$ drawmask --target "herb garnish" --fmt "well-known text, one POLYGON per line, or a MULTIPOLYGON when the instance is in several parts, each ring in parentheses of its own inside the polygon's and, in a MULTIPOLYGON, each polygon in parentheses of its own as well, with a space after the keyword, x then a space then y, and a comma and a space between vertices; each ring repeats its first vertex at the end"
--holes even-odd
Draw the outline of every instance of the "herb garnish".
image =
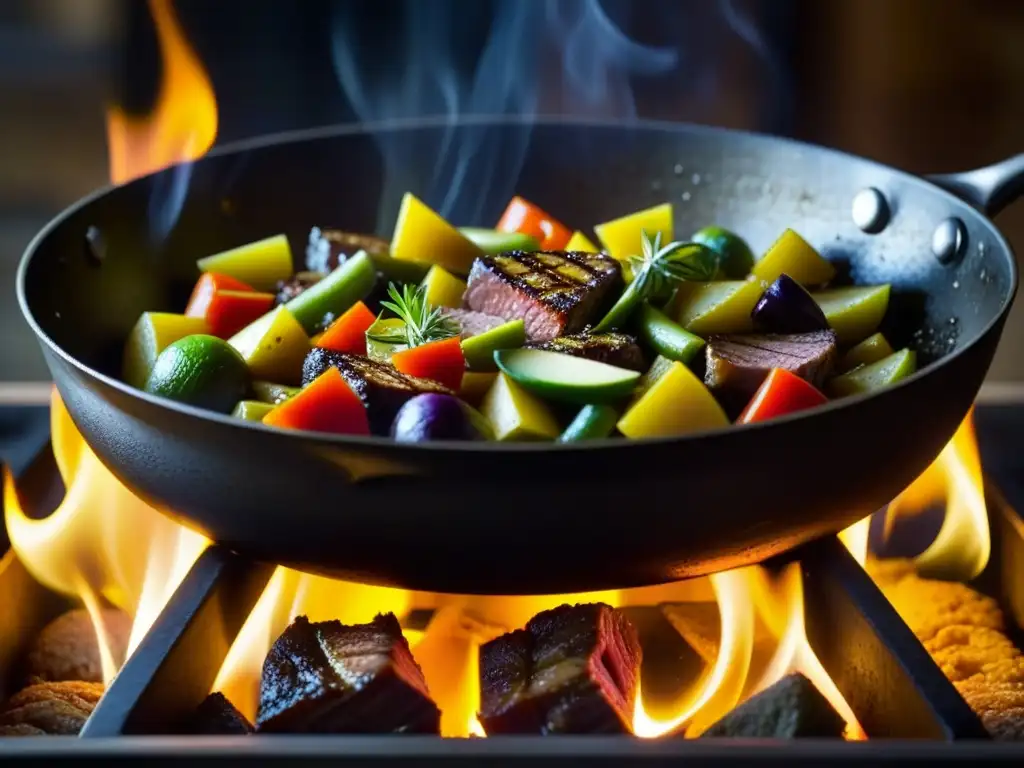
POLYGON ((459 331, 456 321, 443 313, 441 307, 431 307, 426 299, 426 287, 404 284, 400 293, 395 283, 389 283, 388 291, 391 301, 382 301, 381 306, 391 311, 404 323, 404 327, 389 334, 381 335, 373 334, 368 337, 375 341, 390 344, 407 344, 410 348, 452 337, 458 335, 459 331))

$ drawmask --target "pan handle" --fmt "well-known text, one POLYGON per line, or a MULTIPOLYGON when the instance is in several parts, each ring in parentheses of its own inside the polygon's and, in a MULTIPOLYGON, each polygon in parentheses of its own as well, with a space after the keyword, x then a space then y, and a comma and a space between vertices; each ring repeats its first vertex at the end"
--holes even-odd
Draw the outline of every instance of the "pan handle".
POLYGON ((929 181, 951 192, 990 217, 994 216, 1024 193, 1024 154, 1019 154, 1004 161, 978 169, 959 173, 927 176, 929 181))

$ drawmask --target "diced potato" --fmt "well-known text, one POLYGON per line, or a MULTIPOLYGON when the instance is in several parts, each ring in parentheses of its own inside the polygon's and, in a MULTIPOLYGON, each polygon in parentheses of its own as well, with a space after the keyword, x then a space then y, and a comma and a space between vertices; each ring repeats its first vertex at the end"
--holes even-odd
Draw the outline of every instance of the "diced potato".
POLYGON ((232 337, 229 342, 243 357, 253 378, 289 384, 300 384, 303 362, 311 347, 310 341, 302 327, 285 306, 279 306, 254 322, 232 337))
POLYGON ((594 230, 607 252, 616 259, 623 260, 630 256, 642 253, 641 239, 643 230, 653 239, 656 233, 660 232, 662 245, 668 244, 673 239, 673 209, 671 203, 665 203, 660 205, 633 213, 595 226, 594 230))
POLYGON ((198 334, 208 334, 209 330, 206 321, 202 318, 190 317, 180 314, 156 312, 145 312, 140 317, 128 337, 123 355, 122 376, 125 382, 134 387, 143 388, 160 353, 169 345, 187 336, 198 334))
POLYGON ((264 402, 253 400, 245 400, 238 403, 231 414, 233 417, 248 421, 257 421, 261 422, 264 416, 276 407, 275 406, 264 402))
POLYGON ((458 393, 459 397, 471 405, 478 406, 493 385, 498 374, 494 372, 467 371, 463 373, 461 385, 458 393))
POLYGON ((430 269, 421 284, 426 287, 426 300, 429 305, 438 307, 457 308, 461 306, 462 298, 467 286, 466 282, 456 277, 441 267, 434 264, 430 269))
POLYGON ((554 440, 561 432, 559 425, 544 402, 501 373, 497 377, 485 396, 480 408, 481 413, 487 418, 494 429, 496 440, 504 441, 554 440))
POLYGON ((591 253, 596 253, 600 251, 583 232, 576 230, 563 250, 567 251, 571 251, 591 253))
POLYGON ((628 408, 617 424, 618 431, 632 439, 675 436, 729 425, 729 419, 711 393, 694 373, 680 362, 674 362, 659 375, 652 377, 652 382, 628 408))
POLYGON ((800 284, 812 286, 827 284, 835 275, 835 268, 795 231, 787 229, 754 266, 751 272, 754 276, 769 283, 773 282, 784 272, 800 284))
POLYGON ((406 193, 401 205, 391 243, 391 254, 394 259, 425 262, 438 265, 453 273, 464 275, 468 273, 475 259, 483 255, 482 250, 411 193, 406 193))
POLYGON ((845 346, 857 343, 876 332, 887 311, 891 290, 888 284, 876 286, 856 286, 832 289, 811 294, 823 311, 830 326, 836 333, 840 344, 845 346))
POLYGON ((768 285, 758 280, 724 281, 695 284, 679 294, 676 300, 677 322, 690 332, 702 337, 712 334, 721 334, 749 332, 753 330, 751 311, 768 285))
POLYGON ((284 234, 280 234, 197 260, 197 265, 201 272, 214 272, 224 274, 242 281, 258 291, 273 291, 278 281, 290 278, 293 273, 293 261, 288 239, 284 234))
POLYGON ((855 369, 832 379, 828 386, 831 395, 839 397, 871 392, 895 384, 916 372, 916 352, 905 348, 881 360, 855 369))
POLYGON ((875 333, 849 350, 840 360, 839 368, 841 372, 849 371, 861 365, 868 365, 891 355, 894 351, 888 341, 882 333, 875 333))

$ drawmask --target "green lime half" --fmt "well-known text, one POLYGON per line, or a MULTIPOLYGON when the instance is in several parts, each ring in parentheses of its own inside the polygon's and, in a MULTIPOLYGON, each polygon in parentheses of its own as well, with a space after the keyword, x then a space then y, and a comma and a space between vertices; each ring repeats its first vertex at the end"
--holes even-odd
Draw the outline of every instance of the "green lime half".
POLYGON ((246 397, 249 384, 249 373, 245 362, 241 355, 224 340, 206 334, 198 334, 184 337, 168 346, 158 357, 144 387, 147 392, 174 400, 223 413, 230 413, 238 402, 246 397))

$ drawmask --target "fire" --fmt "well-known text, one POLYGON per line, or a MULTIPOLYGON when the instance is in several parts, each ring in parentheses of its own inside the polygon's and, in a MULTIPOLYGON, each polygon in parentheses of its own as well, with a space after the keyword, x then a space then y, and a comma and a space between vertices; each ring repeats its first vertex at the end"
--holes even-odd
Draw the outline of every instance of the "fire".
POLYGON ((187 42, 174 12, 171 0, 150 0, 149 5, 156 29, 163 65, 163 75, 157 100, 151 114, 143 117, 131 117, 119 106, 110 107, 107 123, 111 180, 118 185, 175 163, 194 160, 207 152, 215 141, 218 125, 218 111, 211 83, 200 61, 187 42))

